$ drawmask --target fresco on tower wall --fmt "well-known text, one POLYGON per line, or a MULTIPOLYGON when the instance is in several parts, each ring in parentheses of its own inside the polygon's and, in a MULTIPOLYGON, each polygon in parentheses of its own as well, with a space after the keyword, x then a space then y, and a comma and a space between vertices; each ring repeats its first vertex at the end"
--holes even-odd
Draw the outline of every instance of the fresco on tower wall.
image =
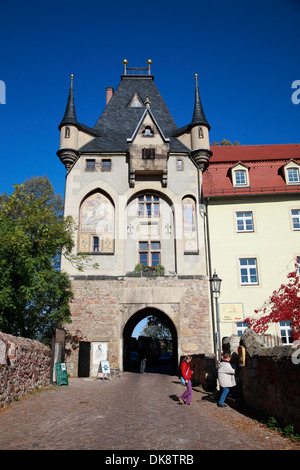
POLYGON ((196 217, 196 210, 195 203, 194 199, 190 197, 187 197, 182 200, 183 216, 183 224, 184 246, 184 252, 197 252, 198 250, 197 232, 196 217))
POLYGON ((84 252, 91 252, 96 250, 93 247, 93 236, 99 237, 99 243, 97 251, 105 253, 113 252, 114 242, 114 207, 110 200, 104 195, 98 192, 86 198, 81 206, 80 213, 79 242, 79 251, 84 252))

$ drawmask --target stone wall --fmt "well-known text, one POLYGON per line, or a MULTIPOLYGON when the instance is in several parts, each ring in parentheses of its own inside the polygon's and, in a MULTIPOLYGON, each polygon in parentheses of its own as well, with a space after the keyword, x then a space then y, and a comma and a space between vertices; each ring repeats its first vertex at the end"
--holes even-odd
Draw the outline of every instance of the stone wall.
POLYGON ((116 367, 122 369, 123 365, 124 331, 127 324, 136 318, 137 322, 141 320, 140 314, 151 309, 161 312, 172 322, 178 339, 178 356, 186 354, 201 354, 211 352, 212 346, 210 320, 209 298, 208 294, 209 288, 207 279, 201 276, 192 278, 166 277, 144 278, 121 277, 116 279, 103 279, 99 276, 90 277, 78 276, 73 279, 74 298, 71 302, 71 312, 72 324, 65 325, 67 334, 66 359, 69 375, 76 376, 77 372, 79 345, 80 341, 99 342, 108 342, 108 360, 116 367))
POLYGON ((49 348, 40 342, 24 338, 11 336, 0 332, 0 407, 4 407, 13 401, 17 397, 24 395, 38 387, 49 384, 50 378, 50 371, 51 353, 49 348))
POLYGON ((292 359, 292 355, 295 350, 290 346, 270 348, 265 347, 252 330, 247 329, 241 339, 241 343, 246 349, 246 362, 245 367, 241 367, 243 390, 243 396, 246 407, 259 414, 269 417, 274 417, 282 426, 293 425, 296 432, 300 433, 300 364, 296 364, 292 359))

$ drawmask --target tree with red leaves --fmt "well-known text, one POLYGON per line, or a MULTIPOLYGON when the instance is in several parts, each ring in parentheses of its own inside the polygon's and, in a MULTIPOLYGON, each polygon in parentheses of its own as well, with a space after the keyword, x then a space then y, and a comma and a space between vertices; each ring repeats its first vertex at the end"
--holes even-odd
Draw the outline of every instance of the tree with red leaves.
POLYGON ((253 329, 256 333, 265 333, 270 323, 277 323, 281 321, 291 321, 291 333, 294 341, 300 339, 300 291, 299 268, 298 262, 295 265, 295 270, 287 275, 289 282, 286 284, 282 284, 279 289, 275 291, 263 305, 263 306, 255 311, 255 316, 245 319, 244 322, 249 324, 249 327, 253 329))

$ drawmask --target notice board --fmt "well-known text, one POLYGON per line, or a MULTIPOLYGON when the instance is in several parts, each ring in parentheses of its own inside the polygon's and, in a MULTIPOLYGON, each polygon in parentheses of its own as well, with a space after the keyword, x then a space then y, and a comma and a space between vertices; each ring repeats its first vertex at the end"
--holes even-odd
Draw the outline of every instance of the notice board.
POLYGON ((67 368, 65 363, 57 363, 55 364, 56 374, 57 384, 58 386, 63 385, 68 385, 68 379, 67 372, 67 368))

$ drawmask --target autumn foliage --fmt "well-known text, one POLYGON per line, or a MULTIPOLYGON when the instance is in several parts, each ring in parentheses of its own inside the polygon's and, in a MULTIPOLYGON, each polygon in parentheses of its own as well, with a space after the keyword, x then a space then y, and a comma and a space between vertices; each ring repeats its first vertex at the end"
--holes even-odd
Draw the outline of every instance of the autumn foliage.
POLYGON ((277 323, 281 321, 291 321, 291 333, 294 341, 300 339, 300 292, 299 269, 298 262, 295 265, 295 270, 287 275, 288 279, 288 284, 282 284, 279 289, 273 292, 273 293, 260 309, 255 310, 255 316, 243 320, 257 333, 265 333, 270 323, 277 323))

